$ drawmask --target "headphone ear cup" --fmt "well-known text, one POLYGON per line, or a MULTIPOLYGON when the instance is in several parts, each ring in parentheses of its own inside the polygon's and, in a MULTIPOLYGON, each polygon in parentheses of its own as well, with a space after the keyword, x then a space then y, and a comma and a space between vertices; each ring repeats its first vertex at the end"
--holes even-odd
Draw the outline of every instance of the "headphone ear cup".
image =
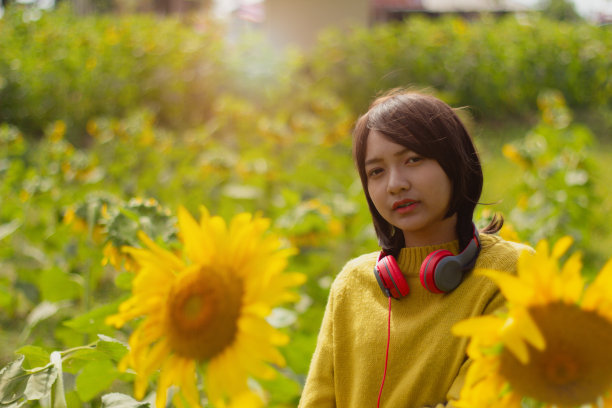
POLYGON ((444 293, 452 291, 461 283, 464 272, 473 268, 480 252, 481 245, 478 231, 473 223, 473 237, 463 251, 456 255, 447 250, 438 250, 429 254, 422 263, 419 275, 422 286, 428 290, 435 293, 444 293))
POLYGON ((434 272, 434 277, 435 287, 442 292, 446 293, 452 291, 461 283, 463 274, 462 273, 463 269, 462 266, 455 256, 448 256, 440 260, 437 265, 434 272))
POLYGON ((382 260, 379 260, 375 266, 373 271, 380 288, 387 297, 396 297, 396 294, 391 293, 391 289, 394 287, 387 272, 382 260))
POLYGON ((421 265, 419 276, 422 286, 431 292, 436 293, 444 293, 444 291, 436 285, 436 269, 439 263, 445 258, 454 256, 452 252, 448 250, 438 250, 429 254, 425 259, 421 265))
POLYGON ((399 299, 404 296, 408 295, 410 290, 408 284, 403 276, 399 267, 394 257, 390 255, 384 257, 378 261, 374 269, 375 275, 381 289, 387 296, 391 296, 396 299, 399 299))

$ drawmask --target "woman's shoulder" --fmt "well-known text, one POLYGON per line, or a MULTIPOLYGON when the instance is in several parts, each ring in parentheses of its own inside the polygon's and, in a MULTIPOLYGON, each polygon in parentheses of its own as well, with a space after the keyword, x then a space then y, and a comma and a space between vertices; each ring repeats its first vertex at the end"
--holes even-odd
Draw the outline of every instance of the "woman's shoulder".
POLYGON ((367 253, 349 260, 343 267, 334 280, 333 286, 337 289, 344 287, 354 282, 363 281, 363 279, 372 277, 373 270, 378 258, 379 252, 370 252, 372 253, 367 253))
POLYGON ((341 273, 346 271, 349 272, 353 270, 360 270, 366 268, 373 268, 373 267, 377 261, 380 252, 371 252, 356 257, 348 261, 344 266, 341 273))
POLYGON ((476 268, 482 268, 502 270, 513 272, 516 270, 516 264, 521 253, 525 251, 533 252, 533 248, 525 244, 511 241, 507 241, 498 235, 486 234, 480 234, 481 247, 481 251, 476 264, 476 268))

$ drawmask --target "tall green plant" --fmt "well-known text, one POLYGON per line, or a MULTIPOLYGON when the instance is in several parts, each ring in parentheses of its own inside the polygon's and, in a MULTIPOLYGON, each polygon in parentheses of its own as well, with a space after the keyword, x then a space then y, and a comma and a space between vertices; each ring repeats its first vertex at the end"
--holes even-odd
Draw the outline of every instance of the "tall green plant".
POLYGON ((591 235, 601 220, 600 215, 594 210, 599 202, 595 189, 594 179, 597 174, 597 168, 591 156, 595 141, 593 135, 587 127, 572 122, 572 115, 560 91, 543 91, 538 98, 538 104, 541 111, 541 120, 524 138, 504 146, 503 154, 521 168, 521 182, 518 189, 518 204, 510 214, 510 220, 522 239, 534 244, 542 239, 556 240, 565 235, 572 235, 582 248, 589 249, 591 235))

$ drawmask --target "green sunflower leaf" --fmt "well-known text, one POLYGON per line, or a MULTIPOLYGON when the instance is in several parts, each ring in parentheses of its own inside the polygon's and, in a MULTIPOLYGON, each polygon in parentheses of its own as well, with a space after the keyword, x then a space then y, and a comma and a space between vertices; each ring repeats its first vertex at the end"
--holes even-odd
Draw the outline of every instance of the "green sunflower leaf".
POLYGON ((128 350, 128 346, 122 342, 116 339, 103 335, 99 334, 98 336, 99 340, 96 345, 97 350, 107 355, 115 361, 119 361, 126 354, 128 350))
POLYGON ((92 362, 105 360, 109 360, 109 357, 105 354, 101 352, 94 347, 86 347, 88 348, 83 348, 70 353, 69 357, 64 361, 63 368, 64 371, 73 374, 78 374, 81 370, 92 362))
POLYGON ((23 364, 24 369, 31 369, 37 367, 42 367, 48 364, 50 360, 50 353, 46 351, 42 348, 37 346, 27 345, 22 347, 14 352, 25 357, 23 364))
POLYGON ((116 312, 119 305, 123 299, 120 299, 115 302, 109 303, 93 309, 85 314, 76 317, 63 323, 63 324, 79 333, 86 334, 96 335, 100 333, 107 334, 111 334, 114 330, 110 327, 106 325, 104 321, 106 317, 116 312))
POLYGON ((58 372, 57 368, 54 364, 50 364, 42 369, 33 370, 28 379, 26 389, 24 390, 24 394, 28 400, 38 400, 50 395, 53 385, 58 377, 58 372))
POLYGON ((109 388, 119 374, 114 364, 109 360, 100 360, 98 361, 92 361, 83 368, 76 379, 76 391, 82 401, 89 401, 94 398, 100 393, 109 388))
POLYGON ((144 402, 140 402, 134 399, 127 395, 119 393, 111 393, 102 396, 102 408, 149 408, 151 404, 144 402))
POLYGON ((24 392, 26 388, 29 376, 22 366, 25 357, 21 355, 18 359, 10 363, 1 370, 0 371, 0 404, 12 404, 17 403, 20 399, 24 397, 24 392))

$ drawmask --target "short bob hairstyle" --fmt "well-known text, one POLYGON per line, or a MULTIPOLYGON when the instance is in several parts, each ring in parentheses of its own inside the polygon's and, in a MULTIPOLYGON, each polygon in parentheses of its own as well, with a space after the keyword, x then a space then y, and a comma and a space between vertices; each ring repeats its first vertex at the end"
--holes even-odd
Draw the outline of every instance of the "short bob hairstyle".
MULTIPOLYGON (((457 214, 457 234, 461 250, 468 244, 472 236, 472 219, 475 207, 479 201, 483 185, 483 175, 480 160, 471 137, 455 112, 449 105, 430 95, 398 89, 394 89, 379 97, 372 103, 368 111, 357 120, 353 134, 353 155, 361 180, 380 246, 389 253, 395 253, 405 246, 403 234, 395 232, 395 228, 382 217, 375 207, 368 191, 368 182, 365 166, 367 139, 372 130, 378 131, 394 143, 404 146, 425 157, 435 159, 440 165, 451 182, 452 188, 451 198, 446 217, 457 214)), ((483 231, 488 233, 497 232, 503 223, 503 218, 495 217, 489 226, 483 231)))

